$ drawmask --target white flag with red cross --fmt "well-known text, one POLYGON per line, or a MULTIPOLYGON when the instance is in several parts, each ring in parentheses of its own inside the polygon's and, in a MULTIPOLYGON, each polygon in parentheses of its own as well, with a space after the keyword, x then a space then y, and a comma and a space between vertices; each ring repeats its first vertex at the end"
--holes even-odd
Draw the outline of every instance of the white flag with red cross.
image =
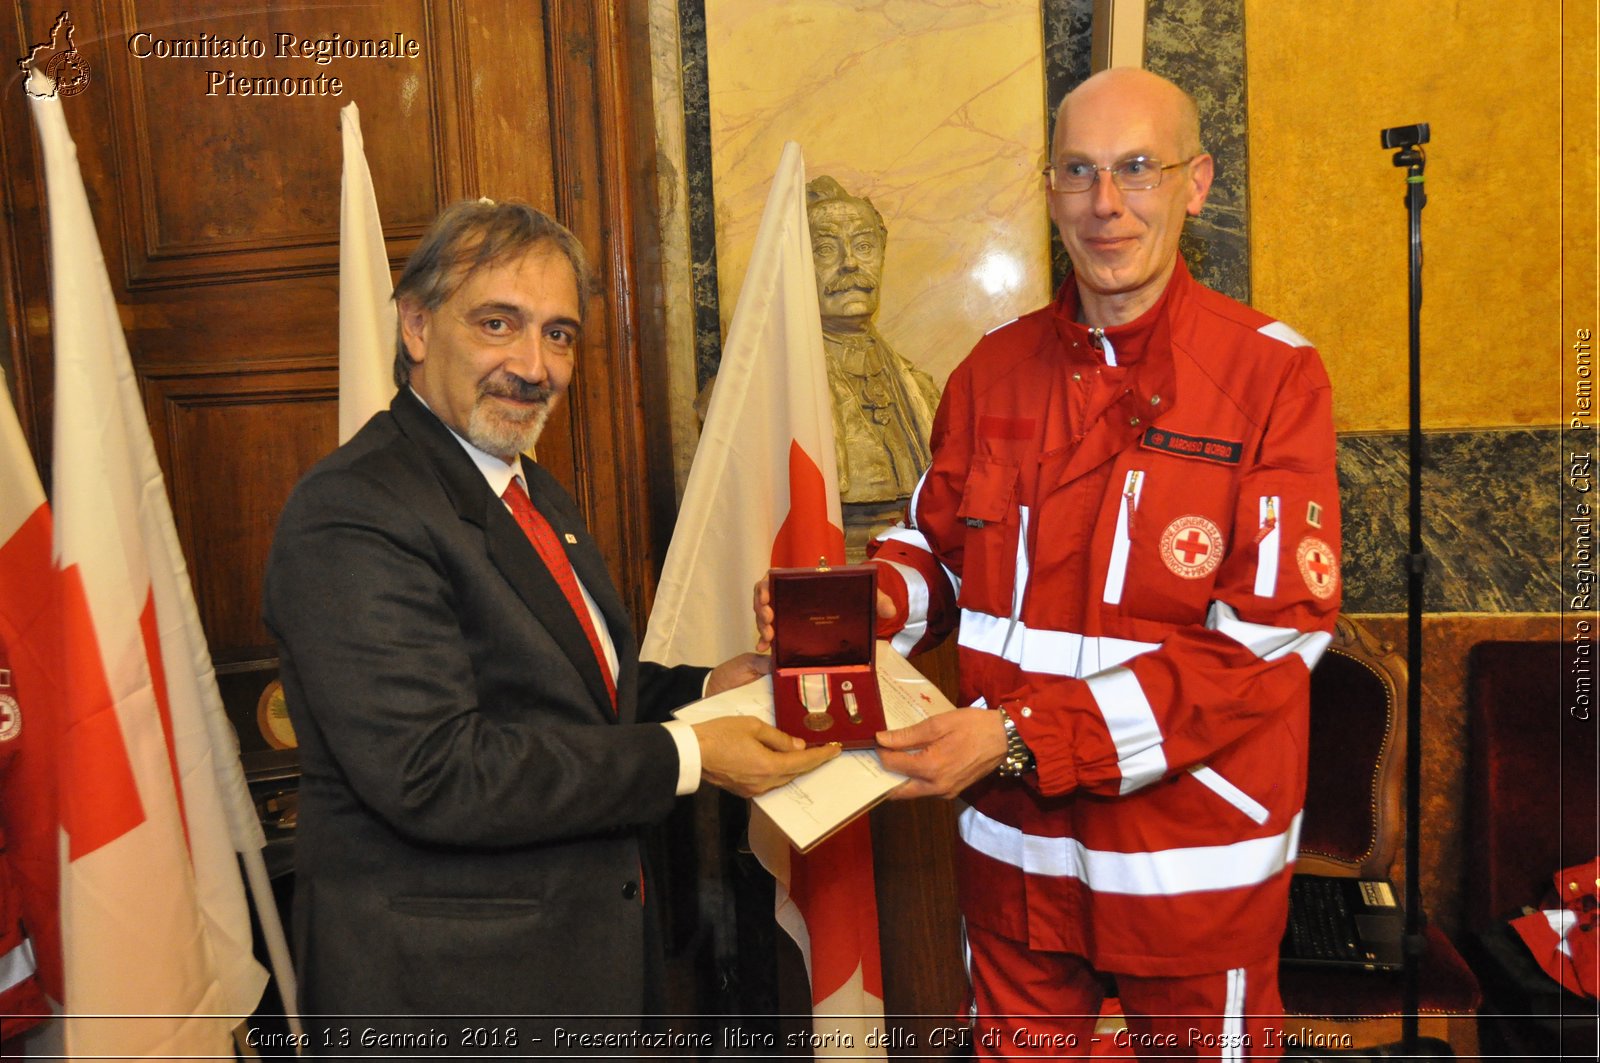
MULTIPOLYGON (((752 588, 770 567, 844 562, 844 533, 838 489, 832 417, 806 207, 804 164, 799 146, 791 141, 783 150, 722 355, 718 375, 640 656, 664 663, 715 664, 748 650, 753 642, 752 588)), ((802 857, 758 811, 752 811, 751 844, 778 882, 777 919, 798 943, 807 962, 817 1031, 851 1033, 855 1048, 818 1048, 818 1057, 845 1052, 855 1058, 884 1054, 865 1045, 867 1032, 882 1027, 883 994, 869 822, 863 817, 802 857)))
POLYGON ((237 738, 226 720, 76 156, 59 97, 30 96, 43 151, 48 207, 56 391, 53 464, 54 556, 62 593, 60 675, 62 727, 58 763, 62 851, 60 909, 65 978, 66 1050, 73 1057, 163 1057, 232 1054, 231 1029, 259 1000, 267 974, 253 958, 250 924, 236 851, 265 844, 238 759, 237 738))

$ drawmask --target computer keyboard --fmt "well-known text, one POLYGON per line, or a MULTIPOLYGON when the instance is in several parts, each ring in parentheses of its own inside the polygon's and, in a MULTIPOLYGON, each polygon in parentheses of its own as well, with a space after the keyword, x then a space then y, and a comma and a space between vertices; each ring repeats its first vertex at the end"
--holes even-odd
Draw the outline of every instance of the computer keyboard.
POLYGON ((1341 881, 1336 879, 1296 876, 1291 880, 1289 924, 1289 935, 1295 954, 1304 959, 1358 959, 1364 955, 1354 935, 1354 919, 1347 906, 1341 881))

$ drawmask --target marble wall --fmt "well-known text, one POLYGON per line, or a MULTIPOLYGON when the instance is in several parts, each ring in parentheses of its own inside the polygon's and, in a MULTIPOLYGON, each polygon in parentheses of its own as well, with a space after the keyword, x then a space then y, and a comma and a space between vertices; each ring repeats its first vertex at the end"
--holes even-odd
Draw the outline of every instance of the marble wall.
MULTIPOLYGON (((776 161, 785 140, 801 143, 809 176, 829 175, 875 203, 890 229, 878 329, 895 349, 941 382, 985 330, 1045 302, 1051 290, 1047 244, 1050 230, 1038 171, 1045 159, 1046 96, 1041 8, 1077 6, 1086 33, 1089 0, 897 0, 651 0, 653 57, 664 225, 682 246, 678 256, 664 255, 670 319, 693 320, 692 336, 671 333, 674 464, 681 492, 697 437, 692 398, 716 370, 776 161)), ((1086 72, 1088 38, 1069 44, 1086 72)))
POLYGON ((703 97, 704 77, 703 25, 703 6, 684 3, 690 38, 690 60, 699 74, 683 77, 685 59, 678 0, 648 0, 656 146, 657 202, 660 224, 664 322, 668 360, 668 394, 662 412, 669 418, 676 486, 681 497, 699 432, 692 404, 698 388, 697 365, 705 358, 714 359, 720 349, 718 323, 713 299, 703 317, 695 295, 697 283, 715 293, 714 233, 707 210, 698 210, 697 226, 691 226, 691 200, 709 199, 709 170, 694 175, 701 186, 691 198, 687 143, 690 123, 696 123, 695 136, 704 141, 705 110, 703 97), (705 261, 694 251, 708 247, 711 257, 705 261), (699 337, 703 324, 706 339, 703 345, 699 337))
MULTIPOLYGON (((1094 0, 1042 0, 1045 71, 1045 97, 1042 102, 1047 111, 1046 152, 1053 143, 1056 109, 1064 96, 1091 74, 1093 17, 1094 0)), ((1065 249, 1054 226, 1050 225, 1051 292, 1057 291, 1071 267, 1065 249)))
MULTIPOLYGON (((714 375, 774 163, 784 139, 800 140, 811 176, 828 173, 875 201, 891 230, 879 328, 896 349, 942 381, 983 331, 1047 300, 1068 267, 1046 215, 1036 170, 1046 158, 1055 102, 1090 73, 1091 0, 651 0, 664 218, 681 248, 679 277, 669 280, 669 343, 675 354, 671 404, 679 485, 685 479, 697 428, 688 407, 695 391, 714 375), (692 318, 692 338, 678 330, 692 318)), ((1200 279, 1239 298, 1249 297, 1242 0, 1211 3, 1203 14, 1192 0, 1150 0, 1147 64, 1192 88, 1201 104, 1204 142, 1218 158, 1218 177, 1206 212, 1185 237, 1184 252, 1200 279)))
MULTIPOLYGON (((1430 560, 1425 579, 1425 605, 1430 613, 1518 613, 1559 611, 1561 596, 1559 431, 1531 429, 1426 432, 1423 453, 1423 543, 1430 560)), ((1344 434, 1339 441, 1339 470, 1343 511, 1345 606, 1348 611, 1366 613, 1404 613, 1407 593, 1404 559, 1408 549, 1408 441, 1401 433, 1344 434)))
POLYGON ((1592 268, 1593 228, 1562 218, 1562 196, 1584 187, 1593 206, 1594 172, 1593 92, 1567 100, 1559 77, 1564 43, 1593 45, 1593 19, 1564 19, 1560 3, 1537 4, 1509 23, 1495 0, 1387 9, 1299 0, 1244 0, 1248 75, 1249 253, 1254 305, 1288 322, 1318 345, 1333 382, 1346 522, 1347 609, 1380 614, 1403 610, 1408 376, 1408 223, 1403 201, 1405 174, 1379 144, 1380 129, 1421 120, 1431 124, 1422 233, 1424 255, 1421 343, 1429 610, 1439 612, 1560 612, 1563 420, 1570 392, 1568 341, 1574 325, 1594 323, 1593 283, 1563 286, 1562 257, 1586 250, 1592 268), (1500 156, 1523 160, 1509 170, 1479 163, 1500 156), (1581 288, 1588 300, 1575 314, 1574 297, 1581 288))
POLYGON ((1146 0, 1145 67, 1176 82, 1191 93, 1200 109, 1202 145, 1215 160, 1215 178, 1203 213, 1186 225, 1180 248, 1192 272, 1203 283, 1245 303, 1251 300, 1251 272, 1248 217, 1249 161, 1247 149, 1249 117, 1246 107, 1245 21, 1243 0, 1146 0))
MULTIPOLYGON (((1562 70, 1563 5, 1549 1, 1522 5, 1513 19, 1498 0, 1391 5, 1326 3, 1321 0, 1246 0, 1253 276, 1256 306, 1286 321, 1318 345, 1335 385, 1337 426, 1344 431, 1394 431, 1406 426, 1407 234, 1404 173, 1380 145, 1380 129, 1421 121, 1431 123, 1423 229, 1425 261, 1422 321, 1424 425, 1432 429, 1552 425, 1561 420, 1563 193, 1561 158, 1564 143, 1562 70)), ((1594 174, 1592 35, 1587 56, 1588 131, 1578 122, 1570 127, 1594 174)), ((1586 261, 1592 279, 1593 242, 1586 261)))
POLYGON ((854 194, 869 197, 890 230, 878 328, 895 349, 941 382, 984 331, 1045 301, 1049 288, 1044 270, 1047 224, 1039 169, 1043 164, 1043 74, 1039 0, 707 0, 705 26, 720 309, 724 330, 731 317, 774 168, 785 140, 801 143, 809 176, 832 175, 854 194))

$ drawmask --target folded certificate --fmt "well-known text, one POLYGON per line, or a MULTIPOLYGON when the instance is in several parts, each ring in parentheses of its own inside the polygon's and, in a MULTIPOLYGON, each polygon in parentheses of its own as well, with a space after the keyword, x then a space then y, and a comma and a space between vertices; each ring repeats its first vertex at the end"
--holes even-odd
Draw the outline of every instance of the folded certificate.
MULTIPOLYGON (((799 851, 804 852, 884 799, 906 777, 883 769, 876 750, 847 751, 813 771, 754 799, 799 851)), ((887 727, 893 729, 908 726, 953 707, 947 698, 888 643, 880 641, 876 648, 876 666, 887 727)), ((730 715, 751 715, 771 724, 775 715, 771 678, 766 678, 683 707, 673 715, 691 724, 730 715)))

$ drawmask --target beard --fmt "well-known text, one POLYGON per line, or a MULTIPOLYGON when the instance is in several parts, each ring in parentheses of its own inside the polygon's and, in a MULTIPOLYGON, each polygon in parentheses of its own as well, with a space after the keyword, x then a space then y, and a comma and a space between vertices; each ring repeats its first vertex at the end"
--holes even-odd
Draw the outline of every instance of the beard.
POLYGON ((547 385, 532 384, 514 377, 497 377, 482 382, 466 427, 467 440, 483 451, 512 461, 517 454, 533 449, 557 400, 556 391, 547 385), (485 400, 492 396, 499 396, 537 405, 523 408, 512 408, 485 400))

